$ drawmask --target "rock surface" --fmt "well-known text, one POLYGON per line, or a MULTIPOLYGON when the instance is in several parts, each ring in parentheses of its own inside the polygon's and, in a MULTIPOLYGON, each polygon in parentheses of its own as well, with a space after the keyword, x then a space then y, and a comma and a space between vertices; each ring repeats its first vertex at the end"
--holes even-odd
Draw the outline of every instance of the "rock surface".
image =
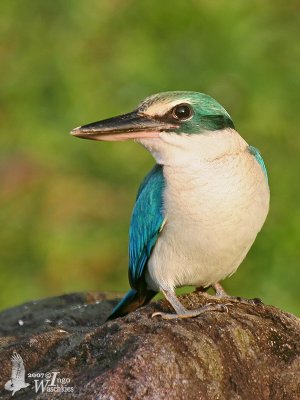
MULTIPOLYGON (((212 312, 193 319, 165 321, 159 317, 151 318, 151 314, 156 310, 171 311, 170 307, 166 301, 155 302, 123 318, 105 323, 105 319, 116 302, 103 293, 84 293, 67 295, 33 302, 0 313, 0 399, 10 399, 12 394, 4 389, 4 385, 10 378, 12 368, 10 358, 15 350, 23 359, 26 371, 26 382, 31 385, 18 391, 13 397, 17 399, 66 399, 103 400, 147 399, 260 400, 269 399, 300 400, 300 320, 271 306, 247 304, 232 300, 227 312, 212 312), (43 393, 40 384, 45 384, 43 393)), ((196 308, 207 302, 225 302, 199 293, 193 293, 180 298, 187 308, 196 308)))

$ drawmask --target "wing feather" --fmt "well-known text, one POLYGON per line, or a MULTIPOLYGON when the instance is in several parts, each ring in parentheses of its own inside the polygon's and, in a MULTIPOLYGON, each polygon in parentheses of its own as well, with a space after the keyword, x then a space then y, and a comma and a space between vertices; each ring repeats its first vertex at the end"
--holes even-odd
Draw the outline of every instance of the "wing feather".
POLYGON ((162 166, 157 164, 144 179, 139 189, 135 205, 132 215, 129 234, 129 280, 132 287, 138 289, 146 266, 154 246, 164 223, 163 208, 163 191, 165 185, 162 166))
POLYGON ((266 178, 268 182, 268 176, 266 167, 263 159, 258 149, 253 146, 248 146, 248 150, 255 158, 260 165, 266 177, 266 178))
POLYGON ((22 357, 17 353, 15 351, 11 357, 12 367, 11 379, 22 380, 20 381, 25 381, 25 369, 22 357))

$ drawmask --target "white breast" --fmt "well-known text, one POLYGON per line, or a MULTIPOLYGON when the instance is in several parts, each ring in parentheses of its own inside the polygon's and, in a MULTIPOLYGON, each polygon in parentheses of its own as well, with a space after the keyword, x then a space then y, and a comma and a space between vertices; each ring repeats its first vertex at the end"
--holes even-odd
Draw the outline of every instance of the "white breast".
POLYGON ((166 186, 164 194, 164 210, 166 222, 149 260, 146 278, 149 287, 153 289, 176 287, 188 285, 203 286, 208 286, 223 279, 234 272, 240 264, 253 243, 265 220, 269 206, 269 191, 267 181, 260 166, 253 156, 247 150, 247 145, 239 135, 234 131, 240 140, 236 152, 232 151, 228 154, 222 154, 219 158, 209 157, 199 157, 199 154, 208 154, 203 147, 204 142, 200 142, 201 150, 197 148, 199 142, 193 144, 194 153, 198 155, 198 161, 192 152, 189 158, 184 159, 186 155, 178 154, 177 163, 165 163, 164 168, 164 175, 166 182, 166 186))

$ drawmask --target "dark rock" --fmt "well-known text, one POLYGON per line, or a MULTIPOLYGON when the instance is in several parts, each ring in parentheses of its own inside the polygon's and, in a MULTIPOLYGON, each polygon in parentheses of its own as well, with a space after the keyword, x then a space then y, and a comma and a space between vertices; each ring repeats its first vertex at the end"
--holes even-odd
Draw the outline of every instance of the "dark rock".
MULTIPOLYGON (((4 385, 11 377, 11 356, 15 350, 23 358, 26 370, 26 382, 31 383, 30 387, 22 389, 13 396, 19 399, 82 399, 86 400, 165 399, 260 400, 269 399, 300 400, 300 320, 273 307, 260 304, 248 304, 232 300, 227 312, 210 312, 193 319, 165 321, 159 317, 151 318, 151 314, 159 309, 172 311, 166 301, 155 302, 123 318, 105 323, 105 319, 117 301, 102 293, 84 293, 67 295, 28 303, 0 313, 0 360, 1 370, 0 379, 0 399, 10 399, 12 394, 4 389, 4 385), (48 379, 49 383, 45 391, 36 393, 34 379, 39 384, 42 378, 33 375, 39 373, 49 373, 59 371, 54 386, 50 386, 53 375, 48 379), (62 387, 64 392, 56 392, 62 387)), ((199 293, 193 293, 180 298, 187 308, 196 308, 207 302, 225 302, 199 293)))

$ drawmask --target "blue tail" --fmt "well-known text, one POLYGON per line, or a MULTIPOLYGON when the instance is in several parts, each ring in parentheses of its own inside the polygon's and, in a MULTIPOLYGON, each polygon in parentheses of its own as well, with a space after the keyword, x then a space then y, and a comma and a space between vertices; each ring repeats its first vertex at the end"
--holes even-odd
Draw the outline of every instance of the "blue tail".
POLYGON ((126 294, 113 310, 109 317, 108 316, 107 321, 126 315, 131 312, 142 306, 147 304, 157 293, 156 291, 148 290, 142 293, 134 289, 130 289, 126 294))

